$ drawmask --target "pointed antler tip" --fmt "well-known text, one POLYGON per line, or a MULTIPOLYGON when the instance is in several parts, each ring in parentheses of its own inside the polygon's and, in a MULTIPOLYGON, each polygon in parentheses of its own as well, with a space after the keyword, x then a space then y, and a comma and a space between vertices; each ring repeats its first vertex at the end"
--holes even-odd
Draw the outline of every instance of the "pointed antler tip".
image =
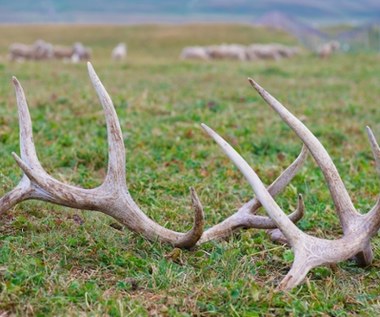
POLYGON ((12 155, 17 164, 26 175, 28 175, 28 177, 30 177, 29 173, 30 169, 27 165, 23 160, 23 159, 18 156, 15 152, 12 152, 12 155))
POLYGON ((197 227, 199 231, 203 231, 204 219, 204 213, 202 204, 194 188, 192 187, 190 187, 190 191, 192 204, 195 212, 194 219, 194 227, 197 227))
POLYGON ((206 133, 210 135, 212 135, 210 134, 214 131, 212 129, 205 124, 203 123, 201 123, 201 126, 206 133))
POLYGON ((11 154, 15 160, 18 164, 23 161, 22 160, 15 152, 13 152, 11 153, 11 154))
POLYGON ((96 73, 94 69, 94 68, 90 62, 87 62, 87 65, 88 71, 91 77, 94 73, 96 76, 96 73))
POLYGON ((298 202, 297 211, 299 215, 299 217, 297 221, 303 217, 305 213, 305 206, 302 194, 300 192, 298 195, 298 202))
POLYGON ((94 83, 100 82, 100 79, 99 79, 97 74, 93 66, 90 62, 87 62, 88 73, 91 81, 93 84, 94 85, 96 84, 94 83))
POLYGON ((254 89, 258 90, 258 91, 262 89, 262 88, 256 81, 251 78, 248 78, 248 80, 254 89))
MULTIPOLYGON (((372 143, 376 144, 376 142, 377 144, 376 139, 372 130, 369 126, 366 126, 366 131, 369 138, 371 142, 372 143)), ((377 145, 376 147, 378 147, 377 145)))
POLYGON ((213 131, 210 127, 203 123, 201 123, 201 127, 208 133, 213 132, 213 131))
POLYGON ((192 198, 198 200, 199 200, 197 193, 194 187, 190 186, 192 187, 189 187, 189 190, 192 198))
POLYGON ((195 187, 189 187, 189 189, 192 201, 194 202, 192 203, 200 204, 200 201, 196 191, 194 188, 195 187))
POLYGON ((12 81, 15 86, 19 86, 19 82, 15 76, 12 76, 12 81))

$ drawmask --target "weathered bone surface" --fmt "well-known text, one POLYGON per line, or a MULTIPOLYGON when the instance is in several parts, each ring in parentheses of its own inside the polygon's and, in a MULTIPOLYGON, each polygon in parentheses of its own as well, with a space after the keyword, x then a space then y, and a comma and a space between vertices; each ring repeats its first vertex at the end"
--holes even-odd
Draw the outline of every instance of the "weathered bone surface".
MULTIPOLYGON (((240 229, 247 229, 251 228, 262 229, 273 229, 278 228, 271 218, 255 215, 256 211, 262 206, 260 202, 257 198, 253 198, 238 209, 238 211, 218 224, 206 230, 202 235, 197 244, 201 244, 211 240, 217 240, 225 238, 229 236, 234 232, 240 229)), ((282 191, 289 183, 291 181, 302 166, 307 156, 307 148, 303 146, 301 153, 287 169, 267 188, 268 192, 274 197, 282 191)), ((304 215, 304 208, 297 208, 289 217, 294 223, 298 222, 304 215)), ((286 238, 276 229, 276 233, 272 235, 271 234, 272 240, 283 243, 286 242, 286 238)))
POLYGON ((127 187, 125 169, 125 149, 122 134, 116 112, 109 96, 90 63, 88 63, 88 70, 91 81, 97 93, 104 110, 107 127, 109 151, 108 170, 104 181, 99 187, 91 189, 85 189, 65 184, 48 175, 38 160, 33 141, 31 119, 23 90, 17 79, 13 78, 17 99, 20 130, 20 146, 21 158, 13 153, 14 158, 24 172, 22 179, 16 187, 0 199, 0 214, 22 201, 29 199, 38 199, 61 205, 75 208, 99 211, 114 218, 131 230, 151 240, 159 240, 178 247, 189 248, 195 245, 203 233, 204 220, 203 209, 194 189, 190 189, 192 202, 195 213, 193 229, 186 233, 176 232, 162 227, 144 214, 132 198, 127 187))
MULTIPOLYGON (((296 133, 308 148, 312 155, 323 172, 335 205, 343 230, 343 236, 336 240, 321 239, 308 235, 300 230, 285 214, 277 204, 256 174, 243 158, 224 140, 216 133, 206 125, 202 125, 206 131, 218 144, 239 169, 252 187, 258 199, 262 204, 270 217, 282 232, 293 249, 295 258, 291 269, 279 285, 279 289, 290 289, 300 284, 311 269, 317 266, 336 263, 356 256, 360 265, 369 265, 372 260, 372 252, 370 244, 370 240, 378 231, 380 227, 380 198, 373 208, 365 215, 359 214, 355 209, 334 164, 327 152, 317 138, 308 130, 304 124, 293 115, 279 102, 255 82, 250 79, 252 85, 264 99, 296 133)), ((375 159, 377 170, 380 171, 380 149, 371 130, 367 127, 368 136, 375 159)), ((302 204, 302 199, 300 195, 298 204, 302 204)))

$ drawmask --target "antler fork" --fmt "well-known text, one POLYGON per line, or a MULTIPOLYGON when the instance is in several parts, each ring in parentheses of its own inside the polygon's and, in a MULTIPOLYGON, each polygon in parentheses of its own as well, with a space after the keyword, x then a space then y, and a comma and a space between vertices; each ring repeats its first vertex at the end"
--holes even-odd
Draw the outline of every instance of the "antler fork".
POLYGON ((21 159, 17 154, 12 153, 17 163, 24 172, 22 179, 16 187, 0 199, 0 214, 9 209, 16 204, 27 199, 38 199, 65 206, 75 208, 99 211, 114 218, 131 230, 142 235, 151 240, 159 240, 180 247, 189 248, 195 245, 203 233, 204 218, 202 206, 194 189, 190 189, 192 202, 195 214, 193 228, 187 233, 176 232, 165 228, 155 222, 142 212, 129 193, 126 182, 125 165, 125 149, 122 134, 116 112, 110 97, 93 69, 92 65, 88 62, 88 70, 91 81, 97 93, 104 110, 107 127, 109 154, 107 174, 103 183, 98 187, 91 189, 85 189, 65 184, 51 177, 43 168, 38 159, 33 141, 31 120, 24 92, 18 80, 14 77, 13 82, 15 87, 18 109, 20 132, 20 145, 21 159))

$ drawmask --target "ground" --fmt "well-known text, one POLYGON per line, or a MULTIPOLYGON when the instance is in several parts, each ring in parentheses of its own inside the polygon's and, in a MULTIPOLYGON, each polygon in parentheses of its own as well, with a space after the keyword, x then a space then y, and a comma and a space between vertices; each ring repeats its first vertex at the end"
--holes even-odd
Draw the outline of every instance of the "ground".
MULTIPOLYGON (((157 222, 169 228, 184 232, 190 228, 192 219, 188 188, 194 185, 204 206, 207 227, 220 222, 253 196, 252 191, 241 175, 200 127, 202 121, 214 128, 238 150, 269 185, 297 155, 302 147, 300 141, 248 84, 247 77, 252 77, 284 103, 294 113, 304 121, 325 146, 334 160, 354 203, 361 212, 367 212, 375 202, 379 192, 378 176, 364 128, 368 124, 380 140, 379 86, 380 54, 337 55, 322 61, 309 52, 289 60, 252 62, 188 62, 177 59, 183 46, 201 44, 278 42, 295 45, 295 40, 281 33, 245 26, 205 25, 201 26, 75 26, 8 26, 0 28, 0 155, 0 194, 9 191, 19 180, 21 174, 10 154, 18 151, 18 121, 11 76, 15 75, 23 84, 29 102, 37 151, 43 166, 59 180, 85 187, 97 186, 104 177, 107 158, 106 132, 101 108, 88 78, 85 64, 65 64, 60 61, 13 63, 6 60, 7 46, 13 42, 31 43, 39 37, 58 45, 81 41, 92 48, 94 66, 113 99, 123 130, 127 155, 127 181, 131 194, 145 212, 157 222), (129 58, 123 62, 111 62, 111 49, 122 40, 128 44, 129 58)), ((42 202, 21 203, 0 218, 0 315, 37 316, 119 316, 131 315, 196 316, 327 315, 340 316, 351 315, 376 316, 380 308, 380 238, 373 238, 375 259, 369 268, 359 268, 350 260, 336 266, 316 268, 309 273, 304 284, 289 292, 276 292, 276 287, 291 265, 293 255, 288 247, 272 243, 263 231, 254 230, 242 231, 226 241, 213 241, 190 251, 174 249, 170 246, 150 241, 115 225, 115 220, 102 214, 61 207, 42 202)), ((320 171, 309 156, 307 163, 288 187, 276 200, 287 213, 295 209, 297 193, 304 194, 307 212, 298 227, 318 237, 337 238, 342 233, 328 190, 320 171)))

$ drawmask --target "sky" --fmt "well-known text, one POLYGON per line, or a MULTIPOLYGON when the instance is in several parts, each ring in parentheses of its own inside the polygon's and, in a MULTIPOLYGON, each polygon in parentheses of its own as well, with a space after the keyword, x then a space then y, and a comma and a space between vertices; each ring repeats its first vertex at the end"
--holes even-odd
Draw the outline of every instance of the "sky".
POLYGON ((120 23, 124 24, 139 23, 172 22, 176 23, 187 22, 211 22, 218 21, 248 23, 252 22, 256 18, 270 11, 279 11, 311 22, 320 23, 326 22, 347 23, 365 22, 380 20, 380 0, 255 0, 133 0, 54 0, 0 0, 0 23, 120 23))

